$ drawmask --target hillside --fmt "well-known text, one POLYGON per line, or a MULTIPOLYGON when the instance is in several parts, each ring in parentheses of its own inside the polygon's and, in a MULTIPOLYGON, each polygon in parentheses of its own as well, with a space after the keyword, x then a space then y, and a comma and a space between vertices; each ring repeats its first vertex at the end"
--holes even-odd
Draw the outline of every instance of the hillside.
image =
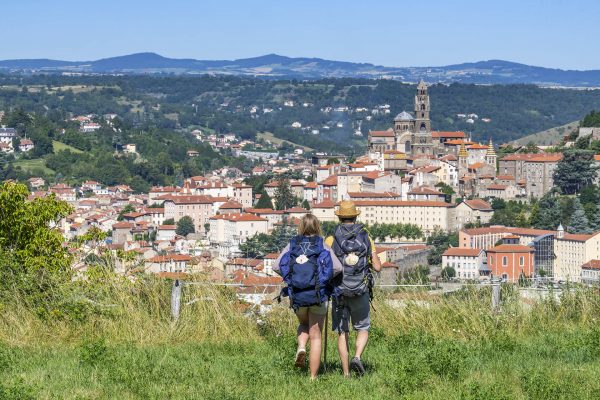
POLYGON ((574 121, 569 123, 531 134, 516 140, 516 143, 522 145, 526 145, 530 143, 534 143, 538 145, 546 146, 560 143, 564 137, 575 130, 577 130, 579 125, 579 121, 574 121))
POLYGON ((370 64, 328 60, 317 58, 294 58, 273 54, 244 59, 230 60, 204 60, 167 58, 154 53, 138 53, 90 61, 67 61, 40 59, 0 60, 0 69, 9 72, 29 72, 33 71, 56 72, 111 73, 115 72, 132 74, 163 73, 190 74, 207 73, 226 74, 280 78, 318 79, 328 77, 376 78, 387 77, 413 83, 423 78, 429 82, 451 83, 455 82, 485 84, 503 84, 520 83, 585 87, 600 86, 600 70, 583 71, 555 69, 533 66, 501 60, 492 60, 443 66, 419 66, 387 67, 370 64))
MULTIPOLYGON (((218 133, 234 132, 243 138, 254 138, 258 132, 272 132, 275 137, 321 151, 353 153, 358 154, 364 152, 367 131, 390 128, 394 116, 403 110, 412 110, 415 86, 389 80, 349 79, 325 79, 313 81, 267 80, 229 76, 167 77, 139 76, 118 77, 108 76, 78 77, 40 76, 22 77, 0 74, 0 110, 20 107, 31 112, 50 116, 57 121, 67 114, 74 115, 117 113, 127 125, 137 128, 185 129, 195 126, 202 126, 218 133), (291 124, 300 121, 304 130, 292 129, 291 124), (364 137, 353 135, 359 125, 364 137), (310 134, 313 129, 321 130, 317 135, 310 134), (389 105, 387 110, 377 108, 389 105), (334 111, 339 107, 346 111, 334 111)), ((600 109, 600 90, 545 89, 530 85, 493 85, 489 86, 458 84, 445 85, 430 86, 432 127, 436 130, 462 130, 471 134, 476 141, 487 141, 490 137, 499 144, 580 119, 592 109, 600 109), (457 115, 475 113, 480 118, 472 125, 457 115)))

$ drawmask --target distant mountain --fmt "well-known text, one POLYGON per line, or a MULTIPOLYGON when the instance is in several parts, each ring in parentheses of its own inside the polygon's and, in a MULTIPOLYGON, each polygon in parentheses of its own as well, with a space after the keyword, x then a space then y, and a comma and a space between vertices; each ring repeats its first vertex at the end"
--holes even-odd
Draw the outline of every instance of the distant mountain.
POLYGON ((521 83, 551 86, 600 87, 600 70, 579 71, 555 69, 533 66, 500 60, 492 60, 435 67, 387 67, 366 63, 358 63, 326 60, 318 58, 294 58, 272 54, 251 58, 232 60, 204 60, 167 58, 154 53, 138 53, 129 55, 107 58, 94 61, 66 61, 43 59, 0 60, 0 72, 17 73, 56 72, 148 74, 161 73, 188 74, 201 74, 206 73, 244 75, 278 78, 316 79, 330 77, 374 78, 387 78, 413 82, 423 79, 430 83, 438 82, 445 83, 506 84, 521 83))

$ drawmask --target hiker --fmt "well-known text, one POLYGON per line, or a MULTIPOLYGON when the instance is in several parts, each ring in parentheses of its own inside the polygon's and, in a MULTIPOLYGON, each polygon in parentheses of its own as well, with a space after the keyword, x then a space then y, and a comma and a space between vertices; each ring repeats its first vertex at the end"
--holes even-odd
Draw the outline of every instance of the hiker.
POLYGON ((335 228, 334 235, 327 238, 325 244, 332 247, 336 256, 343 265, 343 273, 337 276, 333 281, 334 289, 332 305, 332 329, 338 333, 338 348, 344 376, 350 376, 350 368, 359 375, 363 375, 365 371, 361 356, 367 344, 370 326, 370 304, 372 297, 373 276, 370 269, 380 272, 381 265, 373 242, 363 225, 355 222, 360 213, 353 202, 344 199, 335 213, 341 223, 335 228), (349 326, 350 320, 354 329, 357 333, 355 354, 349 364, 349 326))
POLYGON ((324 321, 328 311, 328 304, 332 289, 331 279, 342 271, 342 266, 330 247, 325 245, 321 233, 321 226, 319 221, 313 214, 306 214, 301 220, 298 227, 298 235, 292 238, 275 262, 273 270, 282 276, 287 286, 282 291, 281 296, 286 296, 290 298, 290 305, 294 310, 299 322, 297 333, 298 346, 296 353, 295 366, 299 368, 304 367, 306 360, 306 345, 310 338, 309 366, 311 379, 315 379, 319 370, 321 358, 321 334, 324 321))

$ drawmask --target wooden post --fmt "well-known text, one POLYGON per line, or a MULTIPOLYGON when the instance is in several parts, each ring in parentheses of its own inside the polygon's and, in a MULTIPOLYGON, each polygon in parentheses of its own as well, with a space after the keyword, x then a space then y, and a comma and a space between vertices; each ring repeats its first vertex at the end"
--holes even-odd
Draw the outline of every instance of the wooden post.
POLYGON ((171 298, 171 312, 173 320, 177 321, 180 313, 181 299, 181 293, 182 285, 178 279, 173 283, 171 298))

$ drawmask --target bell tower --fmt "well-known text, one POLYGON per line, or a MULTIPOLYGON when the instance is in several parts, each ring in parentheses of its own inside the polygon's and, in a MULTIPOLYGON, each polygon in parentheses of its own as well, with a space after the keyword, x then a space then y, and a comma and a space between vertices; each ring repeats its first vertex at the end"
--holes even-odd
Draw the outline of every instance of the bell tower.
POLYGON ((412 152, 414 157, 423 156, 433 156, 433 147, 430 122, 430 103, 427 90, 427 86, 422 79, 417 86, 417 91, 414 102, 415 110, 415 122, 413 146, 413 150, 412 152))

